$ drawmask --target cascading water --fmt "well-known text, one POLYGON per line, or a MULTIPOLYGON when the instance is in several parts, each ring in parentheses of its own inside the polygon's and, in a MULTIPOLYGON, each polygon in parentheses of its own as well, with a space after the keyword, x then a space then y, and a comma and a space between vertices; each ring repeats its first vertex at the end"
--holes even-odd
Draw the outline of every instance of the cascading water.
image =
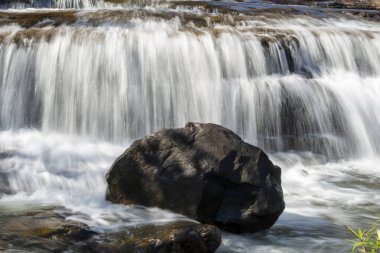
POLYGON ((221 25, 217 27, 192 27, 185 29, 178 19, 158 21, 131 19, 124 26, 104 24, 96 27, 79 25, 25 29, 15 27, 2 33, 0 72, 1 81, 1 128, 6 129, 33 127, 44 130, 97 137, 113 141, 132 140, 163 127, 178 127, 189 121, 213 122, 222 124, 233 129, 250 141, 268 150, 285 151, 290 149, 314 151, 327 154, 330 158, 358 155, 374 155, 380 151, 380 118, 375 112, 380 109, 380 104, 377 100, 380 91, 376 83, 380 74, 380 30, 375 27, 366 28, 365 23, 353 30, 344 26, 344 21, 338 21, 333 26, 327 21, 309 20, 308 27, 303 26, 303 20, 284 20, 276 22, 259 23, 253 20, 238 24, 233 29, 221 25))
MULTIPOLYGON (((88 223, 101 230, 103 226, 128 221, 134 224, 147 220, 142 211, 111 205, 104 200, 105 183, 104 176, 111 163, 131 141, 164 127, 181 127, 188 121, 211 122, 221 124, 235 131, 248 141, 271 153, 272 160, 283 168, 283 184, 287 208, 277 225, 267 233, 245 236, 226 235, 220 252, 343 252, 349 248, 344 241, 344 224, 348 225, 367 220, 380 210, 380 172, 378 164, 380 153, 380 35, 379 23, 363 20, 349 20, 342 16, 318 18, 301 15, 263 14, 257 16, 204 13, 199 9, 170 9, 158 7, 100 9, 106 5, 95 4, 81 5, 78 1, 38 2, 28 7, 94 7, 90 10, 9 10, 0 12, 0 102, 0 182, 7 186, 0 187, 0 205, 22 201, 62 205, 90 215, 92 219, 88 223)), ((176 218, 170 214, 153 209, 150 216, 153 221, 176 218)))

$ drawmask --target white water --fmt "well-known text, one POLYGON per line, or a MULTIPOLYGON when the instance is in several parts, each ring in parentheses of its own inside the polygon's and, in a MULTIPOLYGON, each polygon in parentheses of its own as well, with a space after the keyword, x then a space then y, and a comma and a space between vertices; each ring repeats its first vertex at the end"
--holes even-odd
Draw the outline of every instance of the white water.
POLYGON ((99 138, 116 142, 135 139, 164 127, 179 127, 189 121, 212 122, 221 124, 232 129, 249 141, 267 150, 282 151, 293 149, 302 151, 309 150, 326 154, 329 158, 378 155, 380 148, 380 115, 376 113, 380 108, 379 100, 380 92, 380 29, 374 24, 356 22, 353 29, 346 21, 299 19, 261 22, 255 20, 244 23, 234 29, 224 26, 218 26, 206 29, 198 28, 184 30, 178 19, 167 21, 155 21, 132 19, 122 26, 107 24, 96 27, 80 25, 42 28, 29 35, 25 29, 16 27, 6 29, 0 49, 0 90, 2 97, 0 115, 2 129, 18 129, 31 126, 46 131, 55 131, 99 138), (270 36, 261 30, 266 28, 272 29, 270 36))
POLYGON ((0 201, 0 205, 11 206, 18 203, 29 204, 57 205, 66 207, 75 212, 81 213, 71 218, 85 222, 100 231, 111 230, 124 225, 132 226, 146 223, 171 221, 184 218, 172 213, 155 208, 147 209, 131 207, 126 207, 109 203, 105 199, 106 184, 104 176, 112 163, 124 150, 122 146, 101 142, 92 142, 72 136, 52 134, 45 135, 38 131, 27 131, 15 132, 5 131, 0 133, 0 150, 7 150, 7 157, 1 160, 0 175, 8 180, 12 194, 2 195, 0 201))
MULTIPOLYGON (((219 252, 345 252, 350 249, 343 238, 349 237, 344 230, 344 225, 357 226, 369 223, 380 207, 380 180, 379 159, 332 162, 321 164, 321 158, 309 152, 303 153, 287 153, 272 154, 271 159, 283 168, 282 182, 287 208, 274 227, 266 232, 250 235, 234 235, 224 234, 224 240, 219 252)), ((165 222, 184 218, 169 212, 156 209, 144 209, 111 204, 105 201, 106 184, 104 176, 113 160, 124 150, 123 146, 102 142, 95 142, 73 136, 50 134, 43 134, 38 131, 29 131, 13 132, 5 131, 0 134, 1 150, 8 150, 8 158, 2 159, 0 176, 7 175, 12 191, 12 195, 3 195, 0 200, 0 206, 11 206, 18 203, 25 203, 63 206, 79 213, 71 218, 90 224, 96 231, 110 231, 123 227, 155 222, 165 222)))
MULTIPOLYGON (((6 152, 1 156, 0 175, 9 180, 11 194, 0 196, 0 205, 23 202, 61 205, 88 215, 73 218, 83 220, 98 230, 113 229, 120 226, 179 219, 174 214, 156 209, 143 209, 109 204, 104 199, 106 183, 103 177, 113 161, 133 140, 163 127, 182 127, 188 121, 212 122, 221 124, 234 130, 246 140, 270 152, 272 160, 283 168, 283 188, 287 207, 277 224, 269 231, 253 235, 225 235, 221 252, 345 252, 349 250, 345 239, 344 225, 368 224, 380 210, 380 113, 380 29, 377 23, 339 19, 318 19, 301 16, 293 16, 276 18, 261 17, 235 23, 235 27, 219 24, 198 27, 191 24, 183 24, 180 19, 132 18, 125 20, 114 19, 95 23, 85 20, 91 11, 83 11, 76 14, 77 23, 49 27, 49 20, 44 19, 31 30, 15 24, 0 27, 0 152, 6 152)), ((38 13, 37 9, 23 12, 38 13)))

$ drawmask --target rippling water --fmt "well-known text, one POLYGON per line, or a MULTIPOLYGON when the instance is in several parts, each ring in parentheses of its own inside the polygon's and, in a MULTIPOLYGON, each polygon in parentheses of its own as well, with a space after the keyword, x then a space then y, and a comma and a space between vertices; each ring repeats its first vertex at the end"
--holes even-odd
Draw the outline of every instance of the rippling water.
POLYGON ((83 214, 72 217, 90 224, 93 229, 101 231, 150 222, 161 222, 185 218, 163 210, 115 205, 105 201, 105 174, 114 160, 135 139, 164 127, 181 127, 188 121, 211 122, 221 124, 235 131, 247 141, 266 150, 273 161, 282 168, 286 210, 272 229, 253 235, 225 235, 220 252, 346 252, 350 250, 344 225, 359 226, 368 225, 380 210, 380 99, 380 29, 377 22, 315 9, 313 15, 303 15, 309 8, 297 6, 290 11, 275 11, 262 3, 256 3, 256 15, 236 10, 238 3, 230 2, 230 9, 222 11, 229 3, 207 3, 218 5, 216 10, 202 3, 147 2, 113 3, 99 1, 39 1, 4 3, 0 16, 0 206, 10 206, 24 203, 60 205, 83 214))
MULTIPOLYGON (((347 252, 350 248, 345 240, 349 236, 344 229, 344 225, 356 226, 370 223, 375 213, 379 211, 380 195, 380 175, 378 167, 379 159, 368 159, 333 162, 321 162, 321 157, 309 152, 296 153, 288 152, 271 154, 271 159, 283 168, 283 187, 287 208, 274 227, 267 231, 256 234, 238 235, 224 234, 223 246, 217 252, 347 252)), ((105 142, 96 142, 77 137, 58 134, 43 134, 39 131, 23 131, 19 132, 3 131, 0 135, 1 150, 8 150, 6 158, 2 158, 0 178, 8 178, 12 194, 1 196, 0 206, 10 206, 21 203, 65 206, 77 214, 72 218, 85 222, 98 231, 107 231, 140 224, 155 222, 164 222, 184 218, 169 212, 156 209, 145 209, 111 204, 104 199, 106 186, 104 176, 112 162, 124 149, 124 145, 116 145, 105 142)))

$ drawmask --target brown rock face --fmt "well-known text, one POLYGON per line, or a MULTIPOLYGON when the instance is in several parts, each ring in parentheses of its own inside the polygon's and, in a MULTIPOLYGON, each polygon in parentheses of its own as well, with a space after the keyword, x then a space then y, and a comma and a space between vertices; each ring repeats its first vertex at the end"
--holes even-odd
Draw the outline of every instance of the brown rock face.
POLYGON ((101 235, 96 239, 89 242, 77 251, 84 253, 96 253, 100 252, 107 253, 131 252, 146 253, 170 253, 174 252, 179 253, 203 253, 214 252, 219 246, 221 242, 221 234, 218 228, 211 225, 205 225, 187 221, 181 221, 170 224, 162 225, 149 225, 138 227, 115 233, 109 234, 101 235))
POLYGON ((212 124, 188 123, 185 128, 173 129, 165 129, 134 142, 115 162, 109 171, 106 177, 108 184, 107 199, 113 202, 128 204, 136 204, 148 206, 155 206, 186 215, 201 222, 216 225, 221 228, 235 233, 248 232, 256 232, 271 227, 276 221, 285 208, 281 185, 281 169, 273 164, 262 150, 245 142, 237 135, 230 130, 218 125, 212 124))
POLYGON ((143 224, 139 226, 126 227, 117 232, 111 231, 112 232, 98 233, 93 231, 85 224, 67 219, 67 215, 71 215, 71 211, 58 207, 47 207, 27 206, 15 208, 9 207, 5 208, 0 206, 0 252, 39 253, 64 252, 89 253, 116 253, 120 252, 139 253, 205 253, 214 252, 219 246, 221 242, 221 234, 219 229, 214 226, 195 223, 194 221, 178 221, 167 224, 143 224))
POLYGON ((337 0, 336 2, 340 3, 346 6, 347 8, 368 9, 374 8, 375 9, 380 8, 380 0, 337 0))
POLYGON ((29 252, 34 253, 67 252, 74 245, 85 241, 95 235, 96 233, 90 230, 88 226, 82 223, 66 219, 67 210, 60 207, 41 207, 24 205, 23 207, 6 207, 0 206, 0 252, 29 252))

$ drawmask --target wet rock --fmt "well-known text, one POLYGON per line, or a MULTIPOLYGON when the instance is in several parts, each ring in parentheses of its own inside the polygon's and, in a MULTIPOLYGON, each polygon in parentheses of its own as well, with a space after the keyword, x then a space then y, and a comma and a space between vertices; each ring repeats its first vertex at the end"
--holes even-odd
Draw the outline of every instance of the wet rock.
POLYGON ((115 162, 109 171, 106 177, 108 184, 107 199, 116 203, 135 204, 158 207, 186 215, 203 223, 212 224, 229 231, 238 233, 245 232, 256 232, 271 227, 285 208, 281 185, 281 169, 273 164, 262 150, 247 143, 230 130, 214 124, 188 123, 185 128, 173 129, 165 129, 134 142, 115 162))
POLYGON ((4 195, 5 194, 12 194, 11 186, 10 185, 9 178, 11 174, 7 169, 2 166, 2 162, 7 159, 12 158, 16 153, 15 151, 11 150, 0 150, 0 196, 4 195))
POLYGON ((12 193, 8 177, 8 173, 0 171, 0 196, 4 194, 10 194, 12 193))
POLYGON ((66 219, 67 217, 64 209, 56 207, 9 207, 0 207, 0 246, 0 250, 4 251, 7 250, 11 252, 62 252, 67 250, 78 242, 83 241, 93 236, 95 232, 91 231, 88 226, 82 223, 66 219))
POLYGON ((380 7, 380 1, 378 0, 359 0, 361 1, 355 0, 338 0, 333 3, 340 4, 343 8, 362 9, 379 9, 380 7))
POLYGON ((162 225, 150 225, 127 229, 121 232, 106 234, 100 236, 80 248, 78 251, 85 253, 93 253, 97 252, 110 253, 126 252, 151 253, 167 253, 171 252, 182 253, 201 253, 214 252, 219 246, 221 242, 221 233, 217 228, 211 225, 204 225, 191 222, 177 222, 172 224, 162 225))
POLYGON ((117 232, 103 233, 99 234, 91 230, 86 224, 68 219, 73 213, 66 209, 59 207, 15 206, 9 206, 5 207, 0 205, 0 252, 35 252, 42 253, 59 252, 96 253, 100 252, 109 253, 119 252, 160 253, 170 252, 183 253, 190 253, 197 252, 201 253, 214 252, 219 246, 221 242, 221 234, 218 228, 211 225, 204 225, 196 223, 192 221, 179 221, 168 224, 154 225, 143 225, 136 227, 126 227, 121 229, 117 232))

